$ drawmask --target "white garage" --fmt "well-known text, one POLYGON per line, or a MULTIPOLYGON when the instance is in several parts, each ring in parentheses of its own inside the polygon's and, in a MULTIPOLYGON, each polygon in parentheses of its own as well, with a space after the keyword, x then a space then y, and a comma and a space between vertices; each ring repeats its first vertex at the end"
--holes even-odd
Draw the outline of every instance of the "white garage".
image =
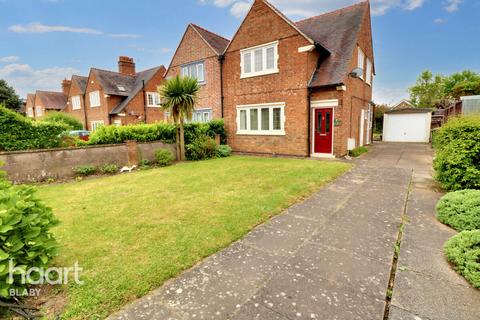
POLYGON ((428 109, 412 108, 402 109, 389 111, 385 112, 384 118, 383 135, 383 140, 389 142, 421 142, 428 143, 430 140, 430 135, 432 114, 432 110, 428 109))

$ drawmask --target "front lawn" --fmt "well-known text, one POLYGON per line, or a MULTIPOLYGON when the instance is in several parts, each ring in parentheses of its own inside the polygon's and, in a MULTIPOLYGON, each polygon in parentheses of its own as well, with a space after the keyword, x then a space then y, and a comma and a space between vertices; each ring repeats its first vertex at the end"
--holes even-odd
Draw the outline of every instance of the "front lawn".
POLYGON ((67 300, 64 319, 102 319, 136 298, 144 295, 170 278, 245 235, 248 231, 302 198, 310 194, 349 169, 348 165, 343 163, 290 159, 279 159, 248 157, 233 157, 200 162, 183 163, 175 166, 109 177, 57 185, 39 187, 39 195, 54 211, 62 223, 53 230, 61 245, 60 255, 55 261, 55 266, 73 266, 76 261, 85 269, 81 276, 85 284, 81 286, 70 284, 65 289, 67 300))

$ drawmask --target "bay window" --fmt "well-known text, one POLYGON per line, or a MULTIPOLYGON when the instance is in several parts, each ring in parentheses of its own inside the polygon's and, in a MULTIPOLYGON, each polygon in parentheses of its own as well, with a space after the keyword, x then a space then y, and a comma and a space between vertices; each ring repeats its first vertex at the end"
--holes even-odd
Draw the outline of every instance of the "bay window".
POLYGON ((285 103, 271 103, 267 104, 253 105, 237 106, 237 134, 254 135, 285 135, 285 131, 284 127, 285 121, 285 103))

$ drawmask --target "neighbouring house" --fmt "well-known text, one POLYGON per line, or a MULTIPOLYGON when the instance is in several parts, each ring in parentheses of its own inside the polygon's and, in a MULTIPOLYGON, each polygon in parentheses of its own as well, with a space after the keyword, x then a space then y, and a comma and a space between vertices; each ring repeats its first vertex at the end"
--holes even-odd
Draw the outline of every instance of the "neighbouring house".
POLYGON ((409 101, 405 99, 402 99, 401 101, 391 107, 390 110, 406 109, 411 108, 415 108, 415 106, 409 101))
POLYGON ((255 0, 241 25, 226 49, 222 69, 224 103, 223 108, 229 143, 235 152, 320 157, 344 156, 348 149, 371 143, 373 114, 372 89, 374 73, 374 60, 369 2, 364 2, 332 12, 299 21, 293 22, 265 0, 255 0))
POLYGON ((229 40, 194 24, 189 24, 177 48, 167 72, 166 77, 169 78, 179 75, 184 76, 189 76, 197 79, 201 87, 199 94, 199 99, 193 115, 192 121, 199 122, 205 122, 209 121, 213 118, 222 118, 222 55, 229 42, 229 40))
POLYGON ((47 114, 51 112, 57 112, 61 111, 65 108, 67 101, 67 96, 64 92, 36 91, 34 101, 34 105, 33 114, 35 119, 41 119, 47 114))
POLYGON ((136 123, 152 123, 160 121, 164 119, 164 114, 160 107, 160 97, 156 89, 164 82, 164 77, 166 70, 164 66, 157 67, 136 73, 135 64, 132 58, 121 56, 118 62, 119 69, 118 72, 109 71, 93 68, 90 71, 87 82, 85 92, 86 129, 93 130, 103 125, 126 125, 136 123))
POLYGON ((35 98, 35 94, 28 93, 27 96, 25 104, 25 110, 26 116, 30 118, 34 118, 34 110, 35 104, 34 106, 35 98))
POLYGON ((83 76, 76 75, 72 75, 70 82, 70 86, 67 93, 68 99, 65 109, 63 111, 71 115, 77 119, 83 124, 84 128, 88 127, 87 126, 87 115, 85 107, 85 92, 87 84, 88 78, 83 76))

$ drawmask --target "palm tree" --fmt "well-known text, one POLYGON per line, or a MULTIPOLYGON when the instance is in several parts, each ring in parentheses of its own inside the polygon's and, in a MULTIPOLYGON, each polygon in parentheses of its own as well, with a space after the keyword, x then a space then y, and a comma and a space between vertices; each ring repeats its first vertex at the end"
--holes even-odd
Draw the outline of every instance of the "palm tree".
POLYGON ((158 89, 162 102, 162 106, 163 110, 169 111, 172 117, 174 122, 178 125, 176 133, 177 153, 178 159, 182 161, 185 160, 185 149, 184 126, 184 122, 187 120, 191 120, 195 105, 198 99, 198 95, 200 87, 196 79, 188 77, 184 77, 176 76, 176 77, 168 80, 158 89))

